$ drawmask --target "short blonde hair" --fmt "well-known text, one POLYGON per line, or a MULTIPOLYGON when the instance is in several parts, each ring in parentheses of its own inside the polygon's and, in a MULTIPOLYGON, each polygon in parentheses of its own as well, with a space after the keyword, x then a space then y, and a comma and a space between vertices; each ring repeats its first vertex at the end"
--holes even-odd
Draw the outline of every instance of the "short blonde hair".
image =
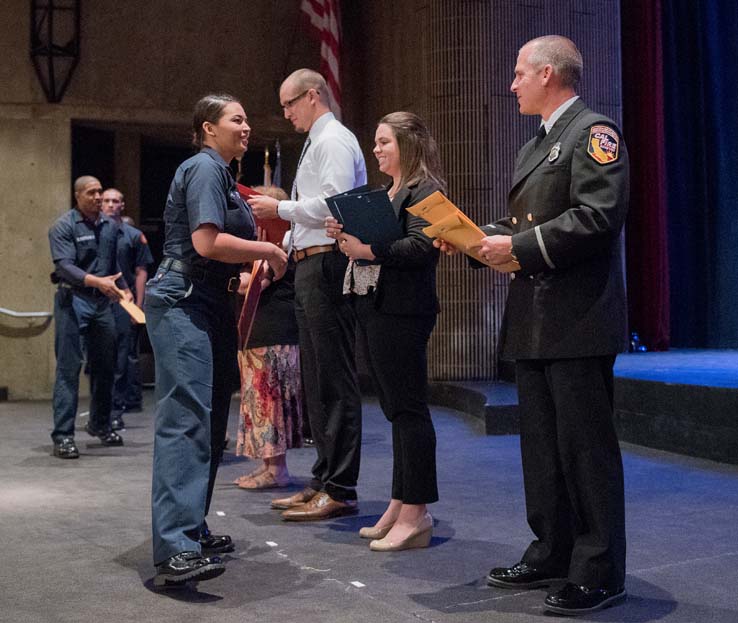
POLYGON ((533 47, 527 61, 537 69, 549 63, 560 78, 562 84, 567 87, 576 88, 581 78, 583 69, 583 62, 581 54, 574 43, 566 37, 558 35, 550 35, 533 39, 524 45, 533 47))
POLYGON ((319 73, 313 70, 305 68, 301 68, 291 73, 283 82, 291 82, 298 90, 303 91, 313 88, 320 92, 325 92, 327 85, 324 77, 319 73))

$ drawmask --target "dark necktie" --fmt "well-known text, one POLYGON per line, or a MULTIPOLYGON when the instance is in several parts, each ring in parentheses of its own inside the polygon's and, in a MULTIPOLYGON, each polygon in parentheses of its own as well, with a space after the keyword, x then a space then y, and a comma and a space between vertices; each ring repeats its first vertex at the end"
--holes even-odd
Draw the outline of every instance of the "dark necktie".
MULTIPOLYGON (((291 201, 297 201, 297 174, 306 152, 311 142, 310 136, 308 137, 303 146, 296 169, 291 191, 291 201)), ((291 255, 294 245, 294 222, 290 220, 290 234, 288 244, 286 251, 288 255, 291 255)))
POLYGON ((310 136, 308 137, 304 144, 299 158, 291 191, 291 200, 297 200, 297 188, 296 186, 297 174, 306 152, 311 142, 310 136))
POLYGON ((541 124, 537 132, 534 147, 535 150, 545 138, 547 136, 547 132, 544 124, 541 124))

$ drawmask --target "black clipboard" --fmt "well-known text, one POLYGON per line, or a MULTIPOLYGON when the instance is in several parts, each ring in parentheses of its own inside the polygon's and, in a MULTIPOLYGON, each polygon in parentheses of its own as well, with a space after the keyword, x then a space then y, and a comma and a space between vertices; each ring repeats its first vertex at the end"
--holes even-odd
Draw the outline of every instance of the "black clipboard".
POLYGON ((363 186, 341 194, 326 198, 326 202, 333 216, 344 226, 343 231, 348 234, 353 235, 366 244, 389 242, 402 238, 405 234, 388 196, 386 189, 380 189, 370 190, 368 186, 363 186))

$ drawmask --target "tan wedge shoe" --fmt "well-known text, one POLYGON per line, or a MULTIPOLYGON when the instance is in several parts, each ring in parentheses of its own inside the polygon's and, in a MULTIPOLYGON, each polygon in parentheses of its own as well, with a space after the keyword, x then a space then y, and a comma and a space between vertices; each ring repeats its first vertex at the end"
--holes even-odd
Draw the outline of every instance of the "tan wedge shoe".
POLYGON ((372 539, 376 540, 384 538, 390 530, 394 524, 394 522, 384 527, 379 527, 374 526, 368 527, 362 527, 359 532, 360 537, 366 539, 372 539))
POLYGON ((378 540, 374 540, 370 542, 370 549, 373 551, 385 552, 394 551, 398 551, 415 548, 425 548, 429 546, 432 537, 433 521, 432 516, 427 512, 416 527, 405 539, 394 542, 385 537, 378 540))

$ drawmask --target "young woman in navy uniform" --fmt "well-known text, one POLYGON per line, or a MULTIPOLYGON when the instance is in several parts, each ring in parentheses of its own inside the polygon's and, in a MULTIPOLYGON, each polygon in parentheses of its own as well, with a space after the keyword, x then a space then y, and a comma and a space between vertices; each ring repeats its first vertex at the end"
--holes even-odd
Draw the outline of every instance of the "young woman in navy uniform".
POLYGON ((157 569, 154 585, 164 586, 216 577, 226 569, 216 554, 234 550, 230 536, 211 535, 204 519, 208 512, 217 468, 223 451, 231 394, 238 382, 236 325, 231 299, 239 284, 239 270, 242 263, 265 258, 279 279, 286 268, 286 254, 272 243, 255 241, 255 224, 249 209, 241 199, 228 166, 233 159, 241 157, 246 150, 250 131, 242 105, 230 95, 207 95, 196 104, 193 117, 194 143, 201 151, 181 164, 176 172, 169 191, 164 213, 165 231, 164 258, 146 289, 147 327, 156 362, 156 413, 152 492, 153 559, 157 569))

